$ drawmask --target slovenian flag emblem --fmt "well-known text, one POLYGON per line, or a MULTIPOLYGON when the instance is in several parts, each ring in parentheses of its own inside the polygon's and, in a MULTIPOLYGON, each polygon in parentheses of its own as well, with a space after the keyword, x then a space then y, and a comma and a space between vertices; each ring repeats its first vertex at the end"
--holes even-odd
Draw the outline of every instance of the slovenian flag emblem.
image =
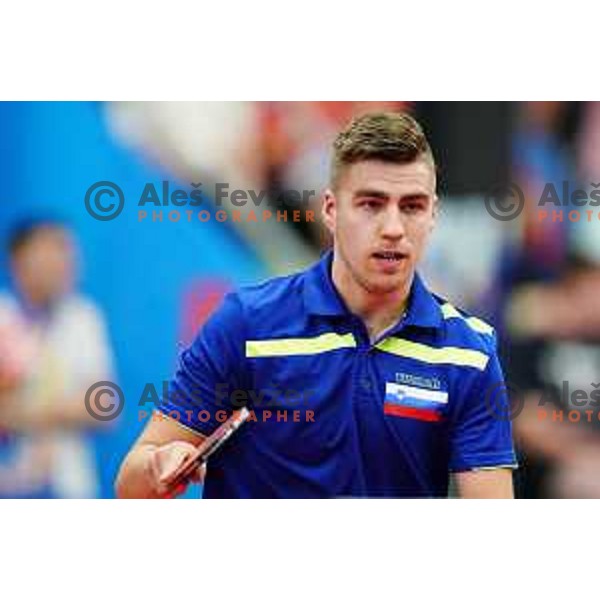
POLYGON ((446 391, 426 389, 390 382, 386 382, 384 406, 384 413, 388 415, 411 418, 426 421, 440 421, 443 417, 443 412, 448 402, 448 395, 446 391))

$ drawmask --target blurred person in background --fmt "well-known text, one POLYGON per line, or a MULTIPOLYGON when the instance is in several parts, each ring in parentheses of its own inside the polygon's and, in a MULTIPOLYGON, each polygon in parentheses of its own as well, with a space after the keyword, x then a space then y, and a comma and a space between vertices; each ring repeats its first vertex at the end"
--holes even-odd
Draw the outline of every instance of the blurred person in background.
POLYGON ((71 233, 62 223, 49 219, 36 219, 22 222, 13 229, 9 241, 10 267, 14 290, 0 294, 0 497, 94 497, 98 495, 98 485, 93 448, 87 436, 89 431, 100 424, 86 410, 84 400, 86 391, 92 383, 112 378, 112 357, 103 317, 95 304, 75 291, 76 247, 71 233))
MULTIPOLYGON (((563 381, 568 381, 571 389, 581 389, 589 393, 600 372, 600 313, 597 309, 597 298, 600 293, 599 222, 572 222, 568 219, 540 221, 537 217, 537 202, 545 185, 552 182, 559 191, 563 181, 569 181, 571 189, 588 188, 590 182, 599 180, 600 170, 592 165, 600 166, 600 146, 594 142, 600 134, 597 103, 590 103, 583 107, 584 119, 580 119, 579 106, 562 102, 523 102, 514 148, 514 173, 527 201, 520 235, 507 243, 501 275, 503 293, 499 296, 504 305, 505 331, 509 334, 504 344, 508 378, 523 394, 525 407, 514 423, 516 438, 525 455, 521 494, 531 497, 566 496, 600 497, 600 430, 597 422, 568 422, 566 418, 541 418, 540 405, 551 415, 553 411, 586 410, 587 406, 577 407, 558 394, 563 381), (547 398, 552 397, 552 405, 540 403, 544 390, 547 398)), ((583 214, 590 207, 569 205, 563 212, 578 210, 583 214)))

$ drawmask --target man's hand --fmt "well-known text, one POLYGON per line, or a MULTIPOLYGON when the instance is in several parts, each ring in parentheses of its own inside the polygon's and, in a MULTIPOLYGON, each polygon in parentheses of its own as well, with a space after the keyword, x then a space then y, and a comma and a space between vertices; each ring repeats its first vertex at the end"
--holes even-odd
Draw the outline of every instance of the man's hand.
POLYGON ((178 496, 185 492, 189 483, 202 483, 205 475, 206 469, 204 465, 195 470, 188 480, 174 485, 171 480, 173 475, 186 459, 193 454, 196 448, 193 444, 181 441, 176 441, 154 449, 154 450, 149 456, 149 465, 151 484, 155 491, 157 497, 164 498, 170 498, 178 496))
POLYGON ((189 480, 175 486, 171 480, 176 471, 205 439, 202 435, 182 426, 176 421, 164 416, 157 420, 152 418, 121 466, 116 483, 116 493, 119 498, 171 498, 182 494, 190 482, 202 482, 205 475, 205 468, 198 469, 189 480))

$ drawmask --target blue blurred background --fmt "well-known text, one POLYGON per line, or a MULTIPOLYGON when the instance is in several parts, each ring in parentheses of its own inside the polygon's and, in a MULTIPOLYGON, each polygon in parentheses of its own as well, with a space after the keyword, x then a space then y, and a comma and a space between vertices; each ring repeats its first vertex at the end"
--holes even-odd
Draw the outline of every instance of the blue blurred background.
MULTIPOLYGON (((122 144, 111 135, 107 122, 106 107, 101 103, 41 103, 0 103, 2 182, 2 198, 0 202, 0 225, 4 239, 12 223, 28 215, 47 216, 65 221, 76 232, 81 254, 81 288, 84 293, 94 299, 106 315, 115 357, 117 379, 126 397, 136 401, 125 403, 124 413, 112 432, 95 436, 102 496, 112 496, 114 476, 122 458, 141 428, 137 403, 146 382, 153 382, 160 393, 162 381, 168 379, 173 369, 184 323, 184 301, 187 294, 194 294, 194 283, 204 284, 208 294, 211 285, 227 287, 256 280, 268 274, 268 269, 234 230, 211 221, 204 223, 136 223, 134 211, 108 223, 90 218, 82 200, 88 187, 96 181, 107 180, 119 183, 126 197, 138 197, 146 182, 173 179, 159 164, 154 164, 122 144)), ((9 287, 6 251, 2 253, 1 285, 9 287)), ((203 301, 201 288, 197 293, 199 302, 203 301)))

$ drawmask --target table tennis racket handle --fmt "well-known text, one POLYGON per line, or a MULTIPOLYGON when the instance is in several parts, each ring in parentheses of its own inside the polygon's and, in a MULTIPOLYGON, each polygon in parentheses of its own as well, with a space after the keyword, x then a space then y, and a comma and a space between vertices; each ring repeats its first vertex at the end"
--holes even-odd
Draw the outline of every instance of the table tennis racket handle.
POLYGON ((244 422, 249 417, 250 413, 245 407, 237 410, 209 436, 201 442, 194 452, 190 454, 172 474, 162 482, 171 487, 176 485, 185 483, 193 473, 197 469, 208 460, 208 459, 244 422))

